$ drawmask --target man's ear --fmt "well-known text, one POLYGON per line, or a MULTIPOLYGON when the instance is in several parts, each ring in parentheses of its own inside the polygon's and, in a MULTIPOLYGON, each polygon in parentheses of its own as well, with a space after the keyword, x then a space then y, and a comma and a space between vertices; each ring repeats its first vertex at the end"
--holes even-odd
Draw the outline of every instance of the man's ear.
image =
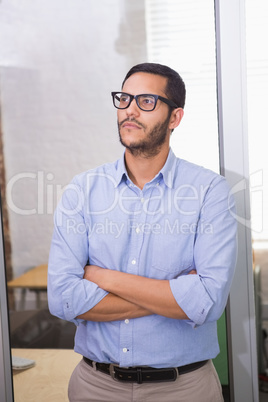
POLYGON ((182 119, 184 114, 184 110, 181 108, 176 108, 178 109, 174 109, 172 112, 169 123, 169 129, 174 130, 180 123, 182 119))

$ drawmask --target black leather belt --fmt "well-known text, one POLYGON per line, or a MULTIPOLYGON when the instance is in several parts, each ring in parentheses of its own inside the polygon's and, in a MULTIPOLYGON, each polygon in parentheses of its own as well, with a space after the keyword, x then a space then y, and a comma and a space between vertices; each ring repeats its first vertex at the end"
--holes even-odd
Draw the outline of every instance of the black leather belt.
POLYGON ((124 368, 117 366, 119 365, 102 363, 95 362, 83 356, 83 360, 90 366, 97 370, 109 375, 114 379, 119 381, 128 382, 134 382, 140 384, 144 382, 158 382, 175 381, 178 376, 195 370, 202 367, 206 364, 208 360, 198 362, 174 368, 155 368, 143 366, 139 367, 134 367, 124 368))

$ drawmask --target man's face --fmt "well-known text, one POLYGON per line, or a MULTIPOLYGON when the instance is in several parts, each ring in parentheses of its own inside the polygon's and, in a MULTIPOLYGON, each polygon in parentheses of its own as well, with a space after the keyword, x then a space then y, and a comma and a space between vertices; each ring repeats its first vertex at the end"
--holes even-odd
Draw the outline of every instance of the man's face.
MULTIPOLYGON (((120 141, 132 154, 140 154, 152 156, 158 153, 162 147, 169 146, 169 140, 170 132, 169 128, 170 112, 168 105, 158 100, 155 109, 149 112, 143 111, 138 107, 134 99, 127 109, 118 110, 117 114, 118 118, 118 125, 120 141)), ((127 79, 121 91, 134 95, 145 94, 151 94, 160 95, 166 98, 165 90, 167 82, 167 78, 157 75, 142 72, 134 74, 127 79)))

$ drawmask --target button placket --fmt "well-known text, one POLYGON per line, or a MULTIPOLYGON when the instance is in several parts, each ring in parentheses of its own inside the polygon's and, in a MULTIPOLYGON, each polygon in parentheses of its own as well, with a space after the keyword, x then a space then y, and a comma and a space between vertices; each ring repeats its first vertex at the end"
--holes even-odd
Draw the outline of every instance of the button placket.
MULTIPOLYGON (((140 256, 142 247, 144 243, 144 236, 149 236, 147 226, 144 225, 150 225, 150 219, 148 223, 149 216, 147 212, 147 201, 149 202, 150 197, 155 187, 156 184, 145 187, 144 192, 140 191, 139 196, 137 193, 137 199, 133 204, 133 213, 128 217, 130 226, 129 227, 129 239, 128 262, 126 270, 131 273, 143 275, 144 264, 140 264, 140 256)), ((133 324, 133 320, 126 319, 121 322, 120 329, 120 347, 119 351, 120 361, 120 365, 125 366, 131 366, 133 361, 133 329, 132 331, 133 324)))
POLYGON ((133 237, 133 250, 136 251, 132 254, 131 261, 131 265, 133 269, 135 267, 136 272, 142 275, 145 272, 140 272, 139 255, 140 257, 141 250, 144 240, 144 236, 148 235, 148 226, 150 222, 148 224, 148 217, 147 206, 145 206, 145 202, 149 201, 151 195, 155 186, 150 185, 144 187, 143 191, 140 192, 140 198, 139 200, 141 208, 141 213, 137 217, 135 230, 135 234, 133 237))
POLYGON ((135 187, 137 197, 133 206, 133 214, 129 218, 128 224, 130 237, 129 248, 129 257, 128 266, 127 270, 132 273, 137 273, 139 265, 139 256, 143 241, 142 229, 143 221, 143 212, 142 203, 144 202, 144 198, 141 190, 135 187))
MULTIPOLYGON (((130 189, 136 193, 136 199, 132 200, 132 213, 127 216, 128 223, 129 237, 129 247, 127 252, 128 256, 128 262, 125 268, 126 272, 128 272, 136 274, 138 269, 139 261, 140 250, 142 245, 142 236, 140 227, 139 227, 141 211, 140 192, 136 187, 132 185, 130 189)), ((127 318, 120 323, 120 346, 119 351, 120 365, 125 366, 132 366, 133 333, 133 321, 127 318)))
POLYGON ((126 319, 120 322, 120 353, 119 351, 120 364, 123 366, 131 366, 132 364, 132 350, 133 346, 132 329, 132 324, 133 326, 132 320, 126 319))

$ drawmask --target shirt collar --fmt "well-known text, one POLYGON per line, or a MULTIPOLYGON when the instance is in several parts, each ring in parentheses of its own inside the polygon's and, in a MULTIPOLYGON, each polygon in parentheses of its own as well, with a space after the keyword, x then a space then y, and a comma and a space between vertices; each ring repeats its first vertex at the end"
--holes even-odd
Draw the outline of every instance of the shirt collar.
POLYGON ((171 148, 170 148, 167 160, 166 160, 165 164, 161 170, 160 170, 159 174, 161 174, 165 183, 167 187, 172 188, 173 186, 174 177, 175 173, 176 165, 176 159, 177 159, 171 148))
MULTIPOLYGON (((171 148, 170 148, 168 156, 164 166, 156 176, 157 177, 162 176, 165 183, 167 187, 172 188, 176 166, 176 157, 171 148)), ((115 187, 118 187, 122 180, 128 178, 128 174, 126 169, 124 156, 125 156, 124 152, 122 156, 117 162, 117 164, 115 178, 115 187)))
POLYGON ((115 187, 118 187, 122 180, 127 178, 128 176, 125 164, 124 156, 124 152, 122 156, 117 162, 115 178, 115 187))

